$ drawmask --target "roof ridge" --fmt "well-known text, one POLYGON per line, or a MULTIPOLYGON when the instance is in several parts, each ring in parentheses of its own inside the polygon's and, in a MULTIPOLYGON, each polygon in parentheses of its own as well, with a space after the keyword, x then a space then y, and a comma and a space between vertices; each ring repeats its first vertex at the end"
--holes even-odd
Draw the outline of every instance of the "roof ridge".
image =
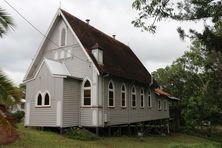
POLYGON ((73 15, 66 11, 62 9, 61 10, 61 11, 66 13, 72 16, 73 17, 74 17, 80 21, 87 25, 91 28, 97 31, 98 32, 99 32, 110 38, 111 40, 119 43, 129 48, 130 50, 131 48, 129 46, 116 39, 115 39, 109 35, 98 29, 93 26, 88 24, 82 20, 73 15))

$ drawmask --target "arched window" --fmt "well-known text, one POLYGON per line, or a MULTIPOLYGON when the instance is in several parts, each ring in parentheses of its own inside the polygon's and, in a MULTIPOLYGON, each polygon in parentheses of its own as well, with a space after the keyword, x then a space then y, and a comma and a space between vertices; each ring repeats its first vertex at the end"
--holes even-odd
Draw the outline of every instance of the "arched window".
POLYGON ((67 54, 66 52, 67 55, 66 56, 67 58, 72 57, 72 50, 71 49, 67 50, 67 54))
POLYGON ((148 107, 151 108, 152 108, 152 101, 150 89, 149 88, 148 95, 148 107))
POLYGON ((161 104, 161 100, 159 98, 158 103, 158 110, 161 110, 162 108, 161 104))
POLYGON ((60 46, 65 46, 66 44, 66 35, 67 37, 66 29, 64 28, 62 28, 61 33, 60 42, 60 46))
POLYGON ((140 107, 143 108, 144 108, 144 89, 142 87, 140 97, 140 107))
POLYGON ((131 101, 132 101, 131 105, 132 107, 136 107, 136 90, 135 86, 133 86, 131 92, 131 101))
POLYGON ((108 87, 108 106, 110 107, 114 107, 115 105, 115 92, 114 85, 112 81, 110 81, 108 87))
POLYGON ((126 103, 126 87, 124 83, 121 88, 121 107, 126 107, 127 106, 126 103))
POLYGON ((83 86, 83 105, 87 105, 85 106, 91 105, 91 84, 89 80, 86 80, 83 86))
POLYGON ((55 52, 54 55, 54 59, 57 60, 58 58, 58 52, 55 52))
POLYGON ((40 92, 37 97, 37 104, 35 105, 40 106, 42 106, 43 101, 42 100, 42 96, 40 92))
POLYGON ((64 59, 65 58, 65 54, 63 50, 62 50, 60 55, 60 59, 64 59))
POLYGON ((166 112, 167 108, 167 102, 168 101, 164 100, 164 109, 166 112))
POLYGON ((46 93, 44 99, 44 104, 45 106, 49 106, 50 104, 50 98, 48 93, 46 93))

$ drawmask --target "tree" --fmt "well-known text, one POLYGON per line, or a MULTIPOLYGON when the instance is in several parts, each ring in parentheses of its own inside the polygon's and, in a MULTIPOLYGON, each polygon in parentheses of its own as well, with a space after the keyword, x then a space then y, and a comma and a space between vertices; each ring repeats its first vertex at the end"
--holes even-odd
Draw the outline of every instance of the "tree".
POLYGON ((142 28, 142 30, 151 31, 149 32, 155 33, 157 27, 156 22, 167 19, 170 19, 178 21, 191 21, 196 22, 205 20, 204 30, 201 34, 191 28, 190 30, 190 34, 186 34, 182 28, 177 29, 182 39, 186 37, 197 38, 207 46, 211 46, 212 47, 207 49, 219 51, 222 50, 222 37, 216 34, 214 34, 210 28, 214 25, 221 24, 222 22, 222 2, 218 0, 183 0, 179 1, 169 0, 134 0, 132 7, 138 12, 138 16, 132 23, 135 27, 142 28), (150 24, 147 23, 147 20, 150 20, 153 19, 152 23, 150 24), (206 19, 210 21, 208 26, 206 19))
POLYGON ((4 33, 5 35, 6 33, 9 29, 10 28, 12 28, 13 30, 14 24, 11 17, 5 12, 5 10, 0 7, 0 37, 3 37, 4 33))

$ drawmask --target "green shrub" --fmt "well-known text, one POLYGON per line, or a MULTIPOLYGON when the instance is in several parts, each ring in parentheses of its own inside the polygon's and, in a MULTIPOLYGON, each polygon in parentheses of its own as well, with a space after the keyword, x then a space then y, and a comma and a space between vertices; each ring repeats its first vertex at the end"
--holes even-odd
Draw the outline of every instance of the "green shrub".
POLYGON ((18 111, 14 113, 13 114, 14 118, 15 116, 16 122, 16 123, 20 123, 24 117, 25 113, 24 111, 18 111))
POLYGON ((97 139, 97 136, 89 131, 85 129, 77 128, 73 128, 75 127, 67 129, 65 131, 65 135, 69 138, 79 140, 93 140, 97 139))
POLYGON ((207 143, 201 143, 199 144, 171 144, 167 147, 170 148, 221 148, 222 146, 222 144, 218 143, 213 143, 215 144, 209 143, 211 144, 207 143))

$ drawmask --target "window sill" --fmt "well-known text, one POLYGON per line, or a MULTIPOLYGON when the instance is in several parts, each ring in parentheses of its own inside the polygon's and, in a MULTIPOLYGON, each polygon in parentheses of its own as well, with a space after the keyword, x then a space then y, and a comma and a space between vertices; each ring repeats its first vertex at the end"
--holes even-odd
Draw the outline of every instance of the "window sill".
POLYGON ((121 106, 122 109, 126 109, 128 107, 126 106, 121 106))
POLYGON ((108 106, 108 108, 110 108, 114 109, 116 107, 114 106, 108 106))
POLYGON ((134 106, 136 107, 131 107, 132 109, 136 109, 138 107, 134 106))
POLYGON ((140 109, 144 109, 146 107, 140 107, 140 109))
POLYGON ((35 106, 35 108, 51 108, 51 106, 35 106))

